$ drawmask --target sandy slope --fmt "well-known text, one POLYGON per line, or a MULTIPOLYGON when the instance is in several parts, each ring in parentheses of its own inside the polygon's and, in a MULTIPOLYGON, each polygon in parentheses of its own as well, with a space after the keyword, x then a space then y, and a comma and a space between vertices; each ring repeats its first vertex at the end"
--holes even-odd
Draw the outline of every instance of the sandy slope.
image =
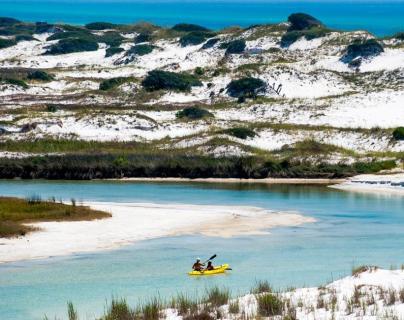
POLYGON ((240 235, 264 234, 268 229, 279 226, 292 226, 315 221, 314 219, 294 213, 281 213, 253 207, 232 207, 170 204, 128 203, 85 203, 95 209, 107 211, 112 213, 112 218, 94 221, 68 222, 47 222, 34 224, 44 230, 30 234, 24 238, 0 239, 0 263, 28 259, 33 259, 106 249, 118 247, 136 241, 159 237, 199 233, 209 236, 228 237, 240 235))

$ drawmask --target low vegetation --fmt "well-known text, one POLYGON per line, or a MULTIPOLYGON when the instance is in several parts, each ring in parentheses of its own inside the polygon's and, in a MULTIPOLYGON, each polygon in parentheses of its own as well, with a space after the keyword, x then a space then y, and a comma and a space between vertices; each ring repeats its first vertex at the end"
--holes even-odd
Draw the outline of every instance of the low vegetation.
POLYGON ((404 127, 398 127, 395 129, 394 130, 392 134, 394 139, 398 141, 400 140, 404 140, 404 127))
POLYGON ((110 217, 110 214, 100 211, 93 210, 85 206, 77 206, 75 200, 72 200, 72 205, 58 203, 54 200, 44 201, 37 197, 33 197, 26 199, 4 197, 0 197, 0 237, 6 237, 23 236, 28 232, 35 231, 35 228, 24 224, 25 223, 30 223, 48 221, 75 221, 100 219, 110 217))
POLYGON ((202 26, 197 25, 193 24, 180 23, 173 26, 172 29, 173 30, 180 32, 196 32, 194 31, 201 32, 210 32, 210 30, 202 26))
POLYGON ((115 77, 117 78, 113 78, 105 80, 100 83, 99 89, 103 91, 107 91, 115 88, 118 87, 123 84, 132 80, 133 80, 132 78, 122 77, 115 77))
POLYGON ((226 88, 228 94, 232 97, 237 97, 255 98, 257 95, 266 91, 266 84, 263 80, 256 78, 250 77, 246 77, 240 79, 231 81, 226 88))
POLYGON ((10 78, 0 78, 0 83, 8 84, 12 85, 17 86, 23 89, 27 89, 29 87, 25 81, 20 79, 10 78))
POLYGON ((188 107, 176 113, 176 117, 180 119, 184 119, 195 120, 215 117, 212 113, 205 109, 198 107, 188 107))
POLYGON ((297 13, 295 14, 291 14, 288 18, 290 25, 287 31, 282 35, 281 42, 281 47, 288 47, 299 39, 303 37, 307 40, 311 40, 317 38, 324 37, 332 31, 325 27, 320 21, 313 17, 307 14, 301 13, 297 13))
POLYGON ((190 91, 193 86, 202 86, 201 82, 196 76, 186 73, 177 73, 166 71, 158 70, 150 71, 142 82, 142 86, 148 91, 167 90, 190 91))
POLYGON ((113 29, 117 27, 117 25, 107 22, 92 22, 94 23, 89 23, 85 25, 85 29, 86 28, 90 30, 95 30, 99 31, 100 30, 113 29))
POLYGON ((123 48, 119 47, 110 47, 106 49, 106 52, 105 57, 110 57, 123 52, 124 51, 126 51, 123 48))
POLYGON ((359 57, 366 58, 373 57, 378 55, 384 52, 383 46, 375 39, 369 39, 367 40, 356 40, 346 48, 345 53, 342 57, 341 61, 348 63, 355 59, 359 57))
POLYGON ((310 29, 314 27, 319 27, 323 25, 321 22, 312 16, 304 13, 296 13, 289 15, 288 20, 290 24, 290 28, 289 26, 288 31, 297 31, 306 30, 310 29))
POLYGON ((54 80, 54 76, 42 70, 33 70, 28 73, 27 78, 30 80, 46 81, 50 81, 54 80))
POLYGON ((258 310, 258 314, 263 317, 270 317, 274 316, 281 315, 283 310, 283 303, 281 299, 275 294, 271 293, 264 293, 257 296, 258 310))
POLYGON ((139 44, 130 48, 126 54, 127 55, 134 55, 141 56, 149 54, 153 51, 155 47, 151 45, 147 44, 139 44))
POLYGON ((211 32, 197 31, 193 31, 181 37, 179 41, 182 47, 184 47, 192 45, 198 45, 204 42, 209 38, 211 38, 215 36, 215 34, 211 32))
POLYGON ((235 39, 237 40, 232 40, 232 41, 221 44, 220 47, 222 49, 226 49, 225 53, 226 55, 235 54, 240 54, 244 52, 246 47, 246 41, 243 39, 235 39))
POLYGON ((250 137, 252 138, 256 136, 256 134, 252 129, 245 127, 235 127, 231 128, 223 130, 223 133, 233 136, 237 138, 245 140, 246 139, 250 137))
POLYGON ((136 44, 140 43, 149 42, 152 40, 152 35, 149 33, 141 33, 135 37, 135 42, 136 44))
POLYGON ((217 44, 220 40, 219 38, 211 38, 213 39, 209 39, 202 47, 202 49, 207 49, 211 48, 217 44))
POLYGON ((51 45, 48 49, 45 54, 48 55, 56 55, 72 53, 79 52, 92 51, 96 51, 99 47, 97 42, 89 40, 73 38, 69 38, 65 39, 61 39, 58 43, 51 45))

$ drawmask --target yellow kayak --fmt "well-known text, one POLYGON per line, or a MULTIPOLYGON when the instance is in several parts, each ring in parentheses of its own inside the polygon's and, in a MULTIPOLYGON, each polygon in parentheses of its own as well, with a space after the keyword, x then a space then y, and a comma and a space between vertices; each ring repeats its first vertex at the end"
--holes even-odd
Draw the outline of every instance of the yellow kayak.
POLYGON ((198 271, 194 271, 188 272, 189 275, 194 276, 211 275, 223 273, 225 272, 228 267, 229 269, 229 264, 225 264, 218 266, 214 267, 214 270, 198 271))

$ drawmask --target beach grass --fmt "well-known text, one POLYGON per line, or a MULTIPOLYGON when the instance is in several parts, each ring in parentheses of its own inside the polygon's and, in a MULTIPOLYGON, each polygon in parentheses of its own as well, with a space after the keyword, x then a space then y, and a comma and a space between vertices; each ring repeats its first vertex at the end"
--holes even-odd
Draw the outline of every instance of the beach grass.
POLYGON ((39 229, 24 224, 29 223, 52 221, 85 221, 106 218, 112 216, 108 213, 92 209, 86 206, 77 205, 75 200, 72 198, 72 206, 52 200, 45 201, 35 196, 27 199, 23 199, 8 197, 0 197, 0 237, 8 237, 23 236, 28 233, 39 229))

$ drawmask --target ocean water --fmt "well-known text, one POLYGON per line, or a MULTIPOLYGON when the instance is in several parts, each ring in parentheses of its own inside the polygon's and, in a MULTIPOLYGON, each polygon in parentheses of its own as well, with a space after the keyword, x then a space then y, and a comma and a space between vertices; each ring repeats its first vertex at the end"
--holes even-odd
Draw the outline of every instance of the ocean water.
POLYGON ((51 318, 65 319, 66 302, 71 301, 76 305, 83 319, 91 319, 104 310, 106 301, 114 297, 125 297, 132 306, 145 298, 158 294, 164 299, 183 291, 192 294, 202 294, 207 287, 218 285, 230 288, 233 294, 247 293, 256 280, 269 280, 276 289, 290 286, 319 285, 350 273, 353 265, 372 264, 387 268, 391 266, 399 267, 404 261, 404 197, 345 192, 321 186, 297 186, 289 185, 273 186, 233 184, 161 183, 134 183, 126 182, 0 181, 0 195, 27 197, 38 194, 43 198, 51 197, 95 201, 181 203, 237 206, 242 205, 257 206, 275 210, 297 211, 316 218, 317 222, 296 227, 272 229, 271 235, 238 237, 226 239, 197 236, 187 236, 163 238, 139 242, 116 250, 21 262, 0 265, 0 318, 18 320, 42 319, 45 313, 51 318), (230 263, 234 270, 223 276, 194 278, 185 275, 196 256, 209 257, 215 252, 218 256, 215 263, 230 263))
POLYGON ((0 0, 0 16, 10 16, 27 21, 37 21, 60 22, 76 24, 83 24, 95 21, 106 21, 118 23, 129 23, 141 21, 146 21, 165 26, 170 26, 179 22, 183 22, 200 24, 210 28, 217 29, 233 25, 239 25, 245 27, 253 24, 270 23, 285 21, 290 13, 297 12, 305 12, 313 15, 332 28, 347 30, 366 29, 380 36, 388 35, 404 30, 404 0, 304 0, 191 0, 59 0, 0 0))

